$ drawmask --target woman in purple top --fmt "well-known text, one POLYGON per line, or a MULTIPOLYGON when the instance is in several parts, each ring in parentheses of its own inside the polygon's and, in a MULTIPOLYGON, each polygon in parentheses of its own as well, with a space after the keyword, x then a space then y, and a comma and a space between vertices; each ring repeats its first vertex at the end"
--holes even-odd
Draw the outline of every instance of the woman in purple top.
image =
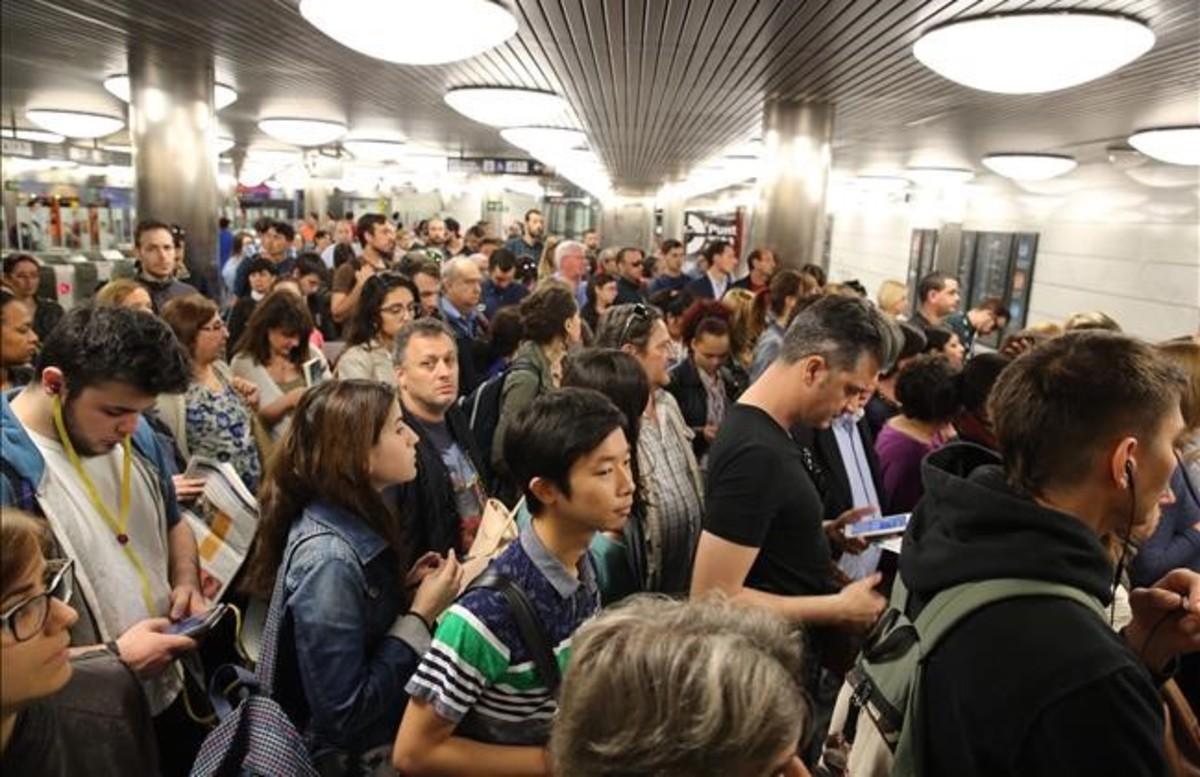
POLYGON ((955 435, 951 425, 959 406, 957 372, 946 358, 940 355, 925 355, 915 359, 904 367, 897 378, 895 392, 901 404, 901 413, 888 421, 876 439, 875 448, 878 455, 884 491, 882 499, 887 514, 910 512, 924 493, 920 470, 922 460, 927 454, 941 447, 955 435))

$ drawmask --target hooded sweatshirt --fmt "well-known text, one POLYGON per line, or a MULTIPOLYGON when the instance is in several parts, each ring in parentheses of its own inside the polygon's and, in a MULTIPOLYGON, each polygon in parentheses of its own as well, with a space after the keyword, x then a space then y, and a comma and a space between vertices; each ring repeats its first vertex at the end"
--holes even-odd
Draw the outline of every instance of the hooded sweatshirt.
MULTIPOLYGON (((923 777, 1032 777, 1072 775, 1135 777, 1164 776, 1163 713, 1153 679, 1119 635, 1083 605, 1058 597, 1030 597, 998 602, 972 613, 949 633, 925 661, 917 735, 923 777)), ((1109 606, 1114 568, 1098 536, 1078 519, 1043 506, 1008 485, 995 453, 971 444, 954 444, 929 455, 923 465, 924 499, 913 515, 900 563, 900 573, 912 596, 910 617, 939 592, 960 583, 1006 577, 1043 580, 1073 586, 1109 606)))

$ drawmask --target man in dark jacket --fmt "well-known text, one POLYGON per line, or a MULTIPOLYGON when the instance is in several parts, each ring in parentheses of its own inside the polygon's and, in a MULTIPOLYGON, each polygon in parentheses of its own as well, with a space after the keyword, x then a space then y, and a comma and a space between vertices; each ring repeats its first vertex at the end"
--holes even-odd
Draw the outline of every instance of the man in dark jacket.
POLYGON ((482 476, 483 461, 464 415, 457 407, 459 367, 455 335, 446 324, 435 319, 422 318, 405 325, 396 337, 394 360, 405 420, 419 436, 417 479, 395 489, 394 495, 404 517, 415 527, 413 541, 419 551, 433 550, 442 553, 452 550, 462 553, 469 551, 480 523, 487 497, 482 476))
MULTIPOLYGON (((1113 600, 1114 556, 1104 541, 1144 537, 1154 527, 1175 461, 1173 449, 1184 427, 1179 408, 1183 379, 1143 342, 1105 332, 1078 332, 1051 341, 1014 362, 999 379, 990 406, 1003 459, 976 445, 956 444, 928 456, 923 468, 925 492, 905 539, 899 572, 912 595, 911 617, 940 592, 961 583, 999 578, 1022 578, 1064 584, 1090 595, 1108 608, 1113 600)), ((1150 587, 1131 592, 1132 621, 1119 632, 1083 604, 1052 596, 1008 599, 976 611, 947 635, 926 660, 915 733, 924 775, 1045 777, 1068 774, 1144 776, 1165 774, 1163 714, 1156 687, 1171 671, 1179 654, 1200 649, 1200 572, 1177 568, 1150 587)))

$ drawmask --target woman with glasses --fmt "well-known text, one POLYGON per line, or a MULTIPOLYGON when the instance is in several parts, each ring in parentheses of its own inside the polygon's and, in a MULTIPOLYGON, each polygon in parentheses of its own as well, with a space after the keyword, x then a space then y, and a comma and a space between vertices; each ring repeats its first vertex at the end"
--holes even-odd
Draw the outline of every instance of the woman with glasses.
POLYGON ((17 510, 6 510, 0 514, 0 773, 7 775, 64 775, 68 772, 54 714, 45 700, 62 689, 73 674, 68 651, 70 640, 69 629, 79 616, 69 605, 72 580, 72 561, 47 561, 41 552, 45 534, 33 519, 17 510))
POLYGON ((353 317, 349 323, 347 347, 338 360, 336 370, 337 378, 375 380, 391 386, 395 382, 392 358, 392 346, 395 337, 403 325, 417 316, 419 293, 413 281, 406 276, 395 272, 385 272, 373 276, 366 281, 353 317))
MULTIPOLYGON (((233 375, 230 366, 223 360, 228 333, 215 303, 199 294, 191 294, 168 301, 160 315, 172 329, 189 358, 193 378, 185 394, 160 395, 155 412, 171 432, 177 449, 184 461, 196 455, 231 464, 250 492, 256 491, 262 474, 262 460, 254 433, 253 419, 258 403, 258 389, 253 383, 233 375)), ((203 482, 177 481, 176 486, 180 498, 186 500, 196 490, 196 497, 203 489, 203 482)))

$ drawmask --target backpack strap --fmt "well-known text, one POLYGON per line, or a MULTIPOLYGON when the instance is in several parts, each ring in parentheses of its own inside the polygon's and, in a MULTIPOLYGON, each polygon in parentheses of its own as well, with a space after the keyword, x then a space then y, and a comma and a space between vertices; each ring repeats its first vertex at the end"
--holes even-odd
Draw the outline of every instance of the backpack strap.
POLYGON ((503 595, 514 618, 523 643, 529 651, 536 670, 553 697, 557 697, 562 676, 542 621, 521 586, 509 578, 489 568, 466 589, 487 588, 497 591, 503 595))
POLYGON ((8 482, 15 499, 14 507, 36 516, 43 515, 37 500, 36 489, 34 485, 20 474, 12 463, 6 459, 0 457, 0 472, 8 482))

